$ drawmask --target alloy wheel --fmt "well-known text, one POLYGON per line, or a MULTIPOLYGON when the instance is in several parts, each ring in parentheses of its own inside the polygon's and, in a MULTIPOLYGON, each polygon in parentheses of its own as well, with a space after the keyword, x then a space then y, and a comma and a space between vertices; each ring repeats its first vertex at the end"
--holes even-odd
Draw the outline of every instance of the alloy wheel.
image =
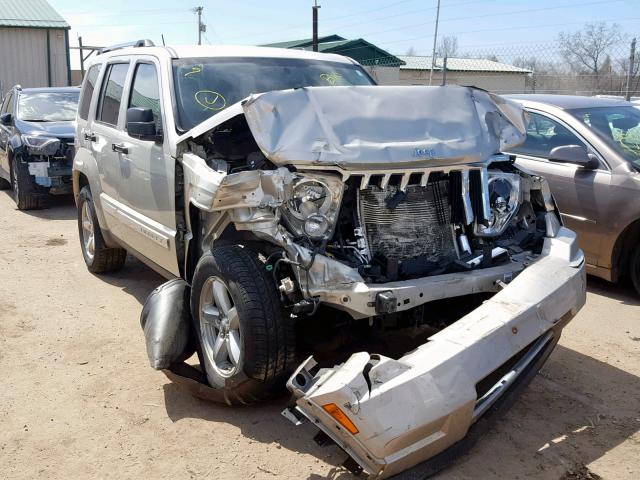
POLYGON ((93 260, 95 253, 95 236, 93 219, 91 213, 88 203, 85 201, 82 205, 81 217, 83 237, 83 243, 85 252, 89 260, 93 260))
POLYGON ((243 351, 241 339, 240 323, 238 313, 226 283, 218 277, 210 277, 204 284, 200 298, 199 319, 204 353, 210 365, 222 376, 227 378, 232 376, 238 372, 243 351))

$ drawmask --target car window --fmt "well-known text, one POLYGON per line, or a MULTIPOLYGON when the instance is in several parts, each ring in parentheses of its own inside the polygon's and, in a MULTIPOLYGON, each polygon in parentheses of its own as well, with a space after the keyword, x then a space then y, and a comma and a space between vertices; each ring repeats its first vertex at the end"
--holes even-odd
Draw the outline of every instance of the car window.
POLYGON ((527 137, 525 141, 522 145, 511 150, 512 153, 548 158, 552 149, 561 146, 573 145, 586 146, 578 137, 560 123, 550 118, 540 114, 529 112, 530 118, 526 131, 527 137))
POLYGON ((99 102, 97 119, 102 122, 114 126, 118 124, 118 119, 125 81, 129 65, 128 63, 117 63, 108 65, 101 89, 100 104, 99 102))
POLYGON ((24 92, 19 95, 17 118, 24 121, 33 122, 46 122, 71 121, 75 119, 80 91, 75 88, 69 91, 52 91, 24 92))
POLYGON ((88 117, 89 110, 91 102, 95 88, 95 86, 100 68, 100 64, 91 66, 86 75, 86 80, 83 86, 81 99, 79 107, 79 117, 86 120, 88 117))
POLYGON ((0 111, 1 114, 8 113, 8 109, 11 104, 12 97, 12 93, 9 93, 5 98, 4 103, 3 101, 2 107, 0 111))
POLYGON ((152 110, 157 132, 162 132, 162 124, 159 89, 158 78, 156 68, 153 64, 143 63, 139 63, 136 67, 128 107, 138 107, 152 110))
POLYGON ((598 107, 570 110, 571 114, 593 131, 601 139, 628 161, 632 162, 636 168, 640 168, 640 110, 631 106, 622 105, 611 107, 598 107))
POLYGON ((372 85, 373 82, 360 66, 351 63, 322 61, 309 59, 226 57, 228 58, 190 58, 173 60, 174 84, 179 126, 182 130, 187 130, 233 104, 255 93, 311 86, 335 86, 372 85))

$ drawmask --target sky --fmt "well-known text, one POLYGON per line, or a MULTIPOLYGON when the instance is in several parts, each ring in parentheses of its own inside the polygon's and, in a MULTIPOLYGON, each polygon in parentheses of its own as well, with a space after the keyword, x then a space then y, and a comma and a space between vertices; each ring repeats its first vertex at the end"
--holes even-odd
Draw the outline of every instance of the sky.
MULTIPOLYGON (((203 39, 204 44, 236 44, 251 45, 311 37, 311 0, 262 1, 250 0, 223 1, 217 0, 108 0, 49 0, 50 4, 71 24, 70 41, 72 46, 77 45, 77 37, 82 36, 84 45, 105 46, 147 37, 160 45, 162 33, 167 45, 193 44, 197 43, 197 18, 192 8, 201 4, 204 8, 203 19, 208 29, 203 39)), ((541 51, 556 40, 559 32, 568 32, 580 29, 587 22, 603 21, 618 24, 629 37, 640 36, 640 0, 525 0, 442 0, 438 36, 451 35, 458 37, 459 51, 472 55, 476 52, 491 52, 500 57, 502 52, 523 53, 541 51)), ((347 38, 362 38, 395 54, 405 54, 411 47, 417 54, 429 55, 432 48, 437 0, 320 0, 319 35, 337 34, 347 38)), ((80 68, 77 50, 72 52, 72 68, 80 68)))

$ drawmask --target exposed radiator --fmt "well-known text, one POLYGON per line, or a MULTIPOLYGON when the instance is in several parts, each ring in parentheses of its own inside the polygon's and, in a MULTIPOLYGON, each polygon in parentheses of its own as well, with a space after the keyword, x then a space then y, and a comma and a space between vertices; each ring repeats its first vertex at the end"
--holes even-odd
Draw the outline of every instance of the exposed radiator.
POLYGON ((381 254, 388 259, 402 260, 420 257, 433 262, 439 262, 457 257, 451 225, 451 210, 447 199, 449 183, 447 180, 429 182, 427 186, 411 185, 406 188, 406 196, 393 208, 389 208, 391 201, 398 192, 398 187, 390 185, 383 189, 377 186, 370 186, 360 191, 359 206, 360 214, 371 255, 381 254))

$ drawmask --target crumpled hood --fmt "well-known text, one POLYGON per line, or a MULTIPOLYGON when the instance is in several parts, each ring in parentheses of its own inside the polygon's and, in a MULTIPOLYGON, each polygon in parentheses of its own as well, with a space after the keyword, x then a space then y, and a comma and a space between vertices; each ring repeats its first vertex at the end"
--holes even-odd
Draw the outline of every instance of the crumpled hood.
POLYGON ((243 113, 258 145, 267 158, 278 166, 337 166, 345 170, 378 169, 404 167, 424 167, 481 162, 493 154, 509 150, 525 141, 526 118, 523 108, 515 102, 479 89, 456 86, 433 87, 415 86, 352 86, 348 87, 311 87, 271 92, 253 95, 197 126, 185 136, 196 137, 234 116, 243 113))

